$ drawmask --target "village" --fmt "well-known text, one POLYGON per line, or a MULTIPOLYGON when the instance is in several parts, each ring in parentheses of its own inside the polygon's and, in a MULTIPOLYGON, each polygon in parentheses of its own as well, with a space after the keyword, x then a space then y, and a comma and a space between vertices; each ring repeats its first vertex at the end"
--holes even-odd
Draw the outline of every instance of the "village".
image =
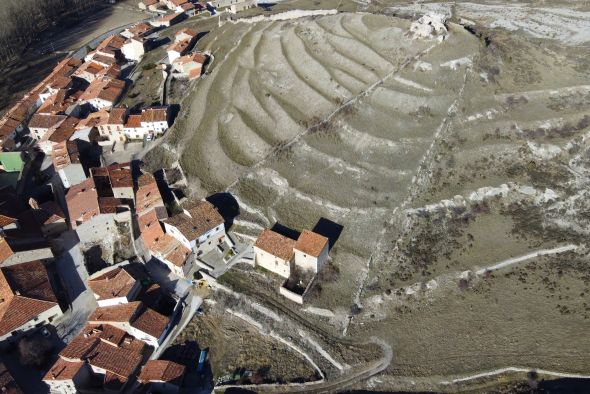
MULTIPOLYGON (((186 18, 224 8, 233 13, 255 6, 255 1, 214 1, 207 4, 181 0, 143 0, 137 7, 153 15, 150 21, 133 24, 117 34, 109 35, 80 58, 69 57, 59 62, 51 73, 6 113, 0 122, 0 226, 0 346, 5 350, 18 349, 21 361, 26 345, 38 349, 33 357, 55 360, 36 387, 47 386, 50 393, 107 392, 201 392, 212 384, 202 376, 210 349, 193 352, 184 364, 163 355, 190 320, 203 314, 202 305, 216 279, 238 263, 254 266, 284 282, 275 291, 295 303, 302 304, 316 277, 329 258, 330 239, 308 229, 291 238, 276 228, 263 230, 256 240, 237 238, 227 231, 240 206, 229 212, 223 198, 192 199, 182 194, 183 174, 178 168, 149 171, 130 155, 116 155, 132 143, 142 148, 164 135, 175 119, 170 105, 140 105, 130 108, 120 103, 134 81, 128 78, 139 71, 136 66, 158 41, 158 32, 186 18), (115 158, 128 157, 129 161, 117 162, 115 158)), ((167 56, 155 66, 168 78, 193 81, 204 75, 211 56, 193 49, 198 37, 194 30, 183 28, 175 32, 166 49, 167 56)), ((18 386, 7 368, 2 364, 2 389, 18 386)))

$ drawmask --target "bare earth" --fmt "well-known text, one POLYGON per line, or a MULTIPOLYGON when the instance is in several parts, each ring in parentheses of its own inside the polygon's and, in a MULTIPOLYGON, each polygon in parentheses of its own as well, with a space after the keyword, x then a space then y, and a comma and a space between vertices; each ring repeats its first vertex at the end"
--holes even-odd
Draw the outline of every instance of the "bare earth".
MULTIPOLYGON (((235 195, 242 210, 231 231, 251 237, 277 222, 296 229, 313 228, 321 216, 344 226, 330 258, 339 271, 336 279, 320 281, 308 303, 302 308, 281 300, 275 301, 337 336, 360 341, 377 336, 393 347, 394 358, 385 371, 354 386, 360 389, 455 390, 442 382, 509 366, 590 375, 590 340, 588 336, 590 271, 586 244, 590 210, 587 193, 590 86, 588 82, 590 43, 590 11, 573 5, 510 4, 510 8, 463 3, 453 8, 444 4, 399 5, 395 2, 285 1, 276 6, 272 12, 299 8, 347 11, 334 14, 275 21, 224 23, 199 40, 198 47, 214 54, 206 78, 199 80, 182 100, 182 112, 160 148, 147 154, 151 163, 158 162, 163 148, 179 159, 196 197, 225 190, 235 195), (409 25, 426 11, 448 14, 448 34, 444 40, 411 38, 409 25), (552 252, 511 263, 511 258, 571 245, 567 252, 552 252), (505 261, 510 263, 488 272, 486 268, 505 261)), ((249 281, 240 290, 269 298, 259 274, 245 272, 249 281)))

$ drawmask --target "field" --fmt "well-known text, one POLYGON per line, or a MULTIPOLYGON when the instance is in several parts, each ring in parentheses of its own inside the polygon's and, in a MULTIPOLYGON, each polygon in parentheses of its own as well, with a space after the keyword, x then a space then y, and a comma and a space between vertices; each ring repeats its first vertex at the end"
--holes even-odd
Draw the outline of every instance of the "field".
POLYGON ((195 317, 176 340, 177 345, 189 341, 196 341, 201 349, 209 348, 209 360, 214 378, 229 382, 240 379, 233 376, 242 369, 241 375, 248 371, 252 374, 252 383, 294 382, 316 380, 315 371, 304 359, 285 345, 278 341, 261 334, 255 327, 238 317, 233 316, 215 306, 206 309, 206 315, 199 317, 195 317))
MULTIPOLYGON (((395 358, 385 372, 356 387, 385 390, 391 387, 438 389, 447 376, 463 376, 509 366, 587 374, 590 344, 584 333, 588 323, 590 306, 586 300, 590 284, 586 240, 588 232, 587 170, 590 90, 587 84, 588 65, 582 53, 587 53, 586 27, 590 18, 582 9, 576 16, 556 7, 536 10, 551 31, 517 20, 528 6, 515 6, 512 14, 491 8, 504 28, 520 27, 528 32, 507 32, 469 4, 457 6, 454 15, 446 5, 386 6, 364 2, 281 2, 273 12, 292 8, 337 9, 344 12, 271 21, 224 23, 199 40, 198 47, 214 54, 206 78, 199 80, 183 100, 180 116, 162 146, 177 155, 197 197, 228 190, 238 199, 241 212, 231 231, 252 236, 277 222, 293 229, 313 229, 322 217, 343 227, 330 253, 335 275, 319 280, 307 305, 301 308, 282 300, 278 301, 336 335, 354 339, 381 338, 393 347, 395 358), (408 29, 416 14, 432 8, 450 14, 445 40, 413 38, 408 29), (579 25, 580 33, 561 28, 567 22, 579 25), (404 377, 419 385, 409 386, 404 377)), ((265 281, 249 273, 254 293, 265 281)))

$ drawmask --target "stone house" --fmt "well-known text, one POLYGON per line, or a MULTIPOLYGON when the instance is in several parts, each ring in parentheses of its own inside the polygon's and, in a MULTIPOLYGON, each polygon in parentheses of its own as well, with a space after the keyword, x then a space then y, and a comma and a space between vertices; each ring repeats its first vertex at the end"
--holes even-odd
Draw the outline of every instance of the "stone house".
POLYGON ((203 200, 192 203, 184 207, 184 212, 170 217, 163 222, 166 232, 182 243, 185 247, 193 251, 196 256, 209 252, 225 241, 226 236, 225 229, 224 220, 215 207, 207 201, 203 200))
POLYGON ((293 263, 295 241, 276 232, 266 228, 258 237, 254 244, 255 260, 255 264, 262 267, 287 279, 291 273, 291 266, 293 263))

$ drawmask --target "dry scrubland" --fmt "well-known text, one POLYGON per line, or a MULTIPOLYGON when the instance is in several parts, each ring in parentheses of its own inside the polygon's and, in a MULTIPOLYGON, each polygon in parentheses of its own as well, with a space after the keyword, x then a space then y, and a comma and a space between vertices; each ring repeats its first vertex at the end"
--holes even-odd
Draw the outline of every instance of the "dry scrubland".
POLYGON ((209 348, 209 361, 215 378, 224 377, 231 377, 240 370, 252 372, 252 383, 308 381, 317 379, 315 370, 307 363, 305 359, 280 342, 262 334, 254 327, 238 317, 233 316, 213 306, 207 310, 206 316, 200 317, 195 317, 176 340, 178 344, 197 339, 200 349, 209 348))
POLYGON ((453 21, 459 22, 463 12, 474 21, 467 29, 451 22, 447 40, 414 40, 406 35, 410 24, 403 10, 358 5, 359 9, 387 14, 349 13, 279 22, 229 23, 214 29, 197 44, 215 55, 208 74, 185 99, 183 113, 164 144, 178 154, 197 196, 228 189, 239 200, 241 213, 232 230, 252 236, 276 221, 296 229, 312 228, 321 216, 345 226, 331 257, 339 273, 315 289, 310 305, 335 312, 330 319, 299 310, 339 335, 347 326, 347 337, 364 339, 376 335, 393 345, 395 357, 385 374, 370 380, 370 388, 388 389, 397 376, 423 376, 430 385, 444 379, 437 376, 470 374, 511 365, 588 374, 590 339, 585 335, 590 319, 590 271, 585 244, 590 216, 587 193, 590 88, 588 82, 587 44, 558 41, 490 28, 488 21, 470 8, 457 8, 453 21), (473 274, 479 269, 518 256, 567 244, 580 246, 573 252, 534 258, 489 274, 473 274))

